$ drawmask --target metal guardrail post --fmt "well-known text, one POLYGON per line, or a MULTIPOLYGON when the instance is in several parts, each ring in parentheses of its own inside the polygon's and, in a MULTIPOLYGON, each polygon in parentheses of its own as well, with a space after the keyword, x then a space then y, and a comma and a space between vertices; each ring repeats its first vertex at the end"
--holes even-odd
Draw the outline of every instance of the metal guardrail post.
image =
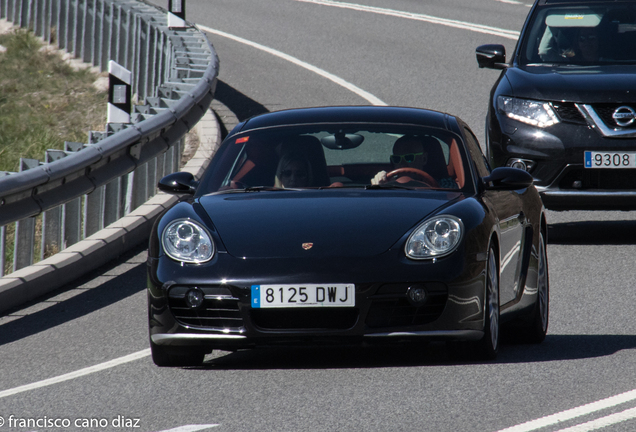
POLYGON ((104 227, 103 220, 104 194, 104 187, 102 186, 85 195, 84 204, 84 215, 83 213, 84 227, 83 238, 86 238, 100 230, 104 227))
MULTIPOLYGON (((13 267, 13 272, 32 264, 34 259, 35 231, 35 218, 29 217, 16 222, 15 229, 15 247, 13 267)), ((21 158, 20 163, 20 168, 21 172, 30 169, 34 168, 40 165, 39 161, 35 159, 31 159, 21 158)))
POLYGON ((35 218, 27 218, 21 220, 16 223, 15 234, 15 251, 14 255, 13 272, 33 264, 34 252, 33 246, 35 243, 35 218))
POLYGON ((104 220, 104 226, 107 226, 119 219, 122 215, 120 211, 121 205, 121 178, 118 178, 105 185, 104 196, 105 201, 103 214, 104 220))
POLYGON ((81 240, 82 226, 81 210, 82 206, 81 204, 82 198, 76 198, 62 205, 63 218, 62 231, 61 235, 63 242, 60 249, 63 250, 72 245, 76 244, 81 240))
POLYGON ((62 240, 62 232, 61 228, 62 218, 62 206, 44 212, 42 222, 42 237, 40 253, 40 260, 43 260, 47 256, 61 250, 62 240))
MULTIPOLYGON (((42 222, 42 237, 40 253, 40 260, 44 259, 47 256, 62 249, 62 207, 60 206, 43 213, 42 222)), ((50 163, 61 158, 66 156, 66 152, 59 150, 48 150, 46 153, 45 163, 50 163)))

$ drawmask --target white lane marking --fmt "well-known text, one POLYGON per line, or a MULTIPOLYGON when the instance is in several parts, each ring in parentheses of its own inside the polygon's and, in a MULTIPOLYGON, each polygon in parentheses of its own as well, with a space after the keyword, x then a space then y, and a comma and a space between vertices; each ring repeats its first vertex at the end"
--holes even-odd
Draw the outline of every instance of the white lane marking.
POLYGON ((234 35, 217 30, 201 25, 196 24, 200 30, 233 40, 263 51, 270 54, 283 59, 317 74, 349 90, 366 100, 373 105, 387 106, 387 104, 375 96, 344 80, 328 72, 294 57, 279 51, 234 35))
POLYGON ((187 425, 167 430, 161 431, 159 432, 195 432, 219 426, 218 424, 204 424, 200 425, 187 425))
POLYGON ((77 371, 29 384, 2 391, 0 391, 0 398, 11 396, 20 393, 48 386, 70 380, 117 366, 123 364, 137 360, 150 355, 150 349, 146 349, 141 351, 100 364, 82 369, 77 371))
POLYGON ((636 408, 632 408, 624 411, 578 425, 557 431, 555 432, 587 432, 596 430, 619 423, 635 418, 636 418, 636 408))
POLYGON ((517 31, 509 30, 488 26, 427 15, 376 7, 362 5, 331 0, 294 0, 296 1, 359 11, 368 12, 390 16, 432 23, 482 33, 494 35, 514 40, 518 39, 520 33, 517 31))
POLYGON ((578 407, 531 421, 515 426, 510 427, 497 432, 527 432, 532 431, 549 426, 578 417, 596 412, 604 409, 613 407, 636 399, 636 389, 627 392, 578 407))
POLYGON ((519 1, 513 0, 495 0, 502 3, 512 4, 515 5, 520 5, 528 7, 531 7, 531 5, 526 4, 519 1))

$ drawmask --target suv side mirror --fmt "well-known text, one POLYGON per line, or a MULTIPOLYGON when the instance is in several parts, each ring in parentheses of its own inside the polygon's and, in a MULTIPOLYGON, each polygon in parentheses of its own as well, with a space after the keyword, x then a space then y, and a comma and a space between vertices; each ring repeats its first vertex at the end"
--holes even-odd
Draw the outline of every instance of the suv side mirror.
POLYGON ((499 69, 503 69, 507 67, 506 60, 506 54, 505 47, 502 45, 496 44, 480 45, 476 50, 476 56, 478 64, 480 68, 499 69))
POLYGON ((484 177, 482 179, 487 189, 504 190, 514 190, 527 188, 532 185, 534 180, 531 174, 524 170, 516 168, 506 167, 498 167, 493 170, 490 176, 484 177))
POLYGON ((190 172, 177 172, 165 176, 158 182, 158 189, 169 194, 194 194, 198 183, 190 172))

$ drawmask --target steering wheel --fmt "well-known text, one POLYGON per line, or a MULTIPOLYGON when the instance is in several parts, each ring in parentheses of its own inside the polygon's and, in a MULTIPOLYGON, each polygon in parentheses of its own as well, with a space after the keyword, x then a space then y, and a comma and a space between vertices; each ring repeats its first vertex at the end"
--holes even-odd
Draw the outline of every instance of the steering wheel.
POLYGON ((438 183, 431 175, 424 171, 416 168, 410 167, 405 167, 401 168, 398 168, 385 174, 389 178, 399 174, 407 175, 411 174, 417 176, 423 180, 414 180, 416 181, 420 181, 428 186, 433 187, 439 187, 438 183))

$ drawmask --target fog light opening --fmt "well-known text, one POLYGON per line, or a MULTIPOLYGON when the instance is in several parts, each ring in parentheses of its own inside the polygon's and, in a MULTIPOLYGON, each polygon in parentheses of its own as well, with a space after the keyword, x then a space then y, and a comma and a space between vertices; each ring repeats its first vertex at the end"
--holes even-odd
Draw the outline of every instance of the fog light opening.
POLYGON ((419 306, 425 303, 427 296, 426 289, 421 285, 415 285, 408 288, 407 295, 408 299, 411 304, 415 306, 419 306))
POLYGON ((204 294, 199 288, 195 288, 190 290, 186 293, 185 300, 186 304, 191 308, 200 308, 204 301, 204 294))
POLYGON ((515 158, 513 159, 509 159, 506 164, 506 166, 524 170, 528 172, 530 172, 534 166, 535 162, 531 160, 525 159, 515 158))

